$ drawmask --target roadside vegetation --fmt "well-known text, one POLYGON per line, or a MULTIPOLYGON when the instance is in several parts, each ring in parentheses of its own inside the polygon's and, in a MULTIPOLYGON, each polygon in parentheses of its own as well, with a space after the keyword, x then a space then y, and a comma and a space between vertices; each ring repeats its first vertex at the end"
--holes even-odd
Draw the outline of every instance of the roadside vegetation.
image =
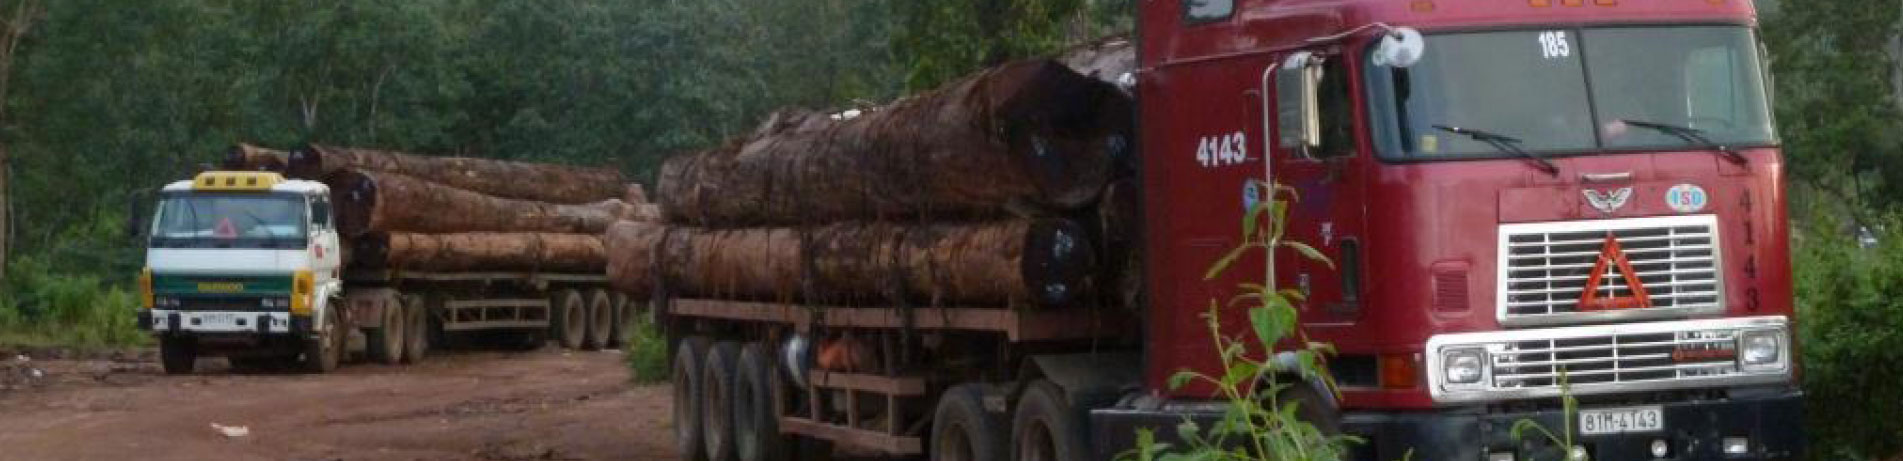
POLYGON ((669 379, 672 368, 668 351, 667 337, 658 326, 648 320, 648 315, 636 316, 629 328, 624 348, 624 353, 631 372, 630 379, 637 384, 648 384, 665 382, 669 379))

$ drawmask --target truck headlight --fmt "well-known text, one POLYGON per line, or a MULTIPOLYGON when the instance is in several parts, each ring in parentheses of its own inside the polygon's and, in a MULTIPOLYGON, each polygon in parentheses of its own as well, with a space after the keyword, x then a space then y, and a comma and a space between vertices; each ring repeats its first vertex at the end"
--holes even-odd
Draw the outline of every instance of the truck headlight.
POLYGON ((1743 332, 1739 337, 1739 359, 1744 368, 1773 368, 1781 362, 1783 332, 1778 330, 1759 330, 1743 332))
POLYGON ((1480 382, 1484 372, 1484 351, 1477 349, 1458 349, 1442 352, 1443 376, 1448 384, 1472 384, 1480 382))

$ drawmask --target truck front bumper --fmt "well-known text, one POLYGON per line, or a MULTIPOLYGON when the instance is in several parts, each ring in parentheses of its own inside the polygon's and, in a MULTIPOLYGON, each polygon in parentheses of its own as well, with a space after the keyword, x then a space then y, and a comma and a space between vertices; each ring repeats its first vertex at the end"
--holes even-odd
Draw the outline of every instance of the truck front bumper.
MULTIPOLYGON (((1575 444, 1585 449, 1593 461, 1654 460, 1689 461, 1710 460, 1801 460, 1804 447, 1802 393, 1794 390, 1765 395, 1714 400, 1658 404, 1664 416, 1663 431, 1575 437, 1575 444), (1744 453, 1726 453, 1726 441, 1745 443, 1744 453), (1653 455, 1654 443, 1664 443, 1667 455, 1661 457, 1653 455)), ((1352 412, 1344 415, 1342 431, 1362 438, 1348 459, 1364 461, 1425 460, 1484 461, 1543 459, 1566 459, 1559 449, 1531 430, 1518 442, 1510 434, 1516 421, 1533 420, 1557 434, 1567 427, 1563 410, 1524 412, 1487 412, 1482 406, 1421 412, 1352 412)), ((1213 412, 1154 411, 1110 409, 1092 412, 1092 433, 1099 459, 1109 459, 1133 447, 1137 428, 1151 428, 1161 442, 1177 443, 1174 428, 1188 418, 1207 428, 1219 415, 1213 412)))
POLYGON ((262 312, 186 311, 155 309, 149 309, 138 312, 138 325, 143 329, 159 334, 174 333, 243 334, 293 334, 310 331, 307 317, 296 317, 287 312, 262 312))

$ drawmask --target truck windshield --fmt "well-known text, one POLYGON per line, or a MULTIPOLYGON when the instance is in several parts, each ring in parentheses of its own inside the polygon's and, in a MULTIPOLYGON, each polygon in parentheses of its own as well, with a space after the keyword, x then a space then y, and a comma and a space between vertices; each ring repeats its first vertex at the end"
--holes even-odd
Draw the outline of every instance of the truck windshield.
POLYGON ((1528 151, 1560 155, 1610 150, 1704 149, 1671 130, 1646 127, 1663 125, 1691 129, 1713 143, 1732 147, 1775 144, 1756 39, 1749 28, 1733 26, 1681 26, 1671 27, 1571 28, 1429 35, 1425 57, 1409 68, 1381 67, 1367 61, 1373 139, 1382 155, 1393 158, 1494 157, 1505 155, 1472 137, 1450 135, 1434 126, 1452 126, 1497 133, 1523 140, 1520 147, 1528 151))
POLYGON ((159 205, 150 244, 155 248, 303 248, 306 242, 306 206, 303 197, 293 194, 221 194, 190 193, 165 196, 159 205))

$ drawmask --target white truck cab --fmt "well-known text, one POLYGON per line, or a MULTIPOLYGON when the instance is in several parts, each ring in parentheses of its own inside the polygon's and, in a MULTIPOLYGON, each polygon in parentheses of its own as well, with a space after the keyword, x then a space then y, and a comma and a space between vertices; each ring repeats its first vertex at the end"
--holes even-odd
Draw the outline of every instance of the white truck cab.
POLYGON ((295 363, 310 371, 329 371, 341 359, 347 338, 336 303, 342 291, 340 241, 331 209, 328 186, 316 181, 289 180, 273 172, 212 171, 162 187, 150 229, 145 268, 140 278, 143 308, 138 315, 139 325, 160 339, 163 365, 168 373, 189 373, 200 355, 222 355, 230 358, 234 368, 256 368, 295 363))

